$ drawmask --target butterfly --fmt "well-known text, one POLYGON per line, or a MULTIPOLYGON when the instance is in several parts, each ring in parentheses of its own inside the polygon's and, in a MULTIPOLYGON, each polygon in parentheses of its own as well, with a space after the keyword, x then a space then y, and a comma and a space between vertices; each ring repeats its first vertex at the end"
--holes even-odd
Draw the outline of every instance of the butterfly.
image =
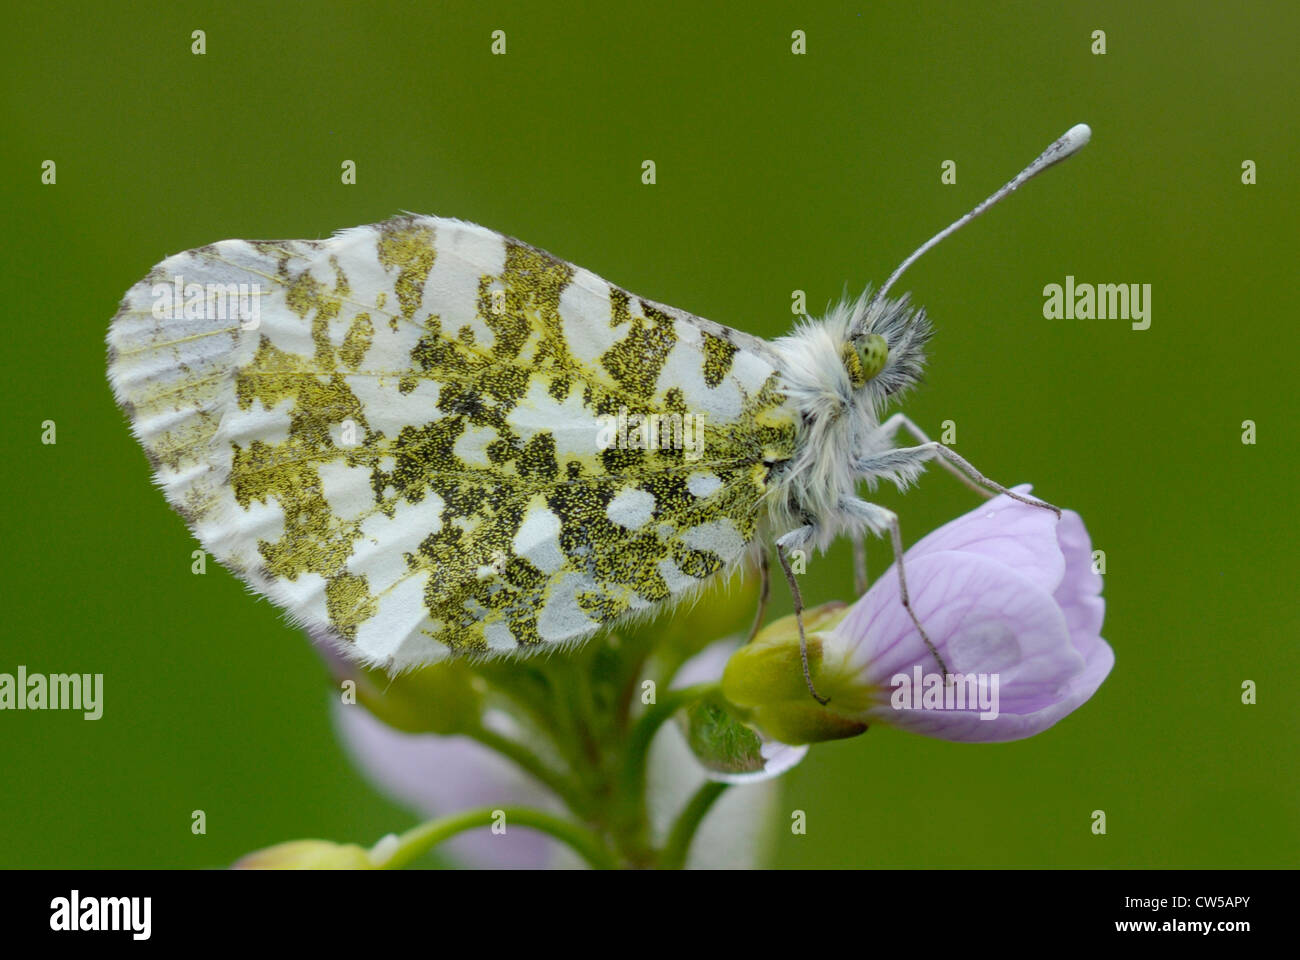
POLYGON ((900 414, 882 414, 921 374, 930 327, 924 311, 887 292, 914 259, 1037 174, 1085 145, 1091 131, 1078 124, 997 193, 919 248, 881 287, 769 341, 644 298, 526 243, 461 220, 412 215, 345 230, 322 241, 224 241, 168 257, 128 291, 108 332, 110 382, 162 490, 207 552, 315 635, 326 635, 346 656, 396 672, 456 655, 490 655, 576 644, 608 626, 676 604, 747 561, 761 569, 767 599, 767 554, 774 547, 801 612, 803 606, 789 557, 842 537, 889 536, 897 559, 902 553, 897 515, 857 495, 860 483, 907 485, 934 459, 980 490, 1010 493, 900 414), (897 446, 900 429, 915 442, 897 446))

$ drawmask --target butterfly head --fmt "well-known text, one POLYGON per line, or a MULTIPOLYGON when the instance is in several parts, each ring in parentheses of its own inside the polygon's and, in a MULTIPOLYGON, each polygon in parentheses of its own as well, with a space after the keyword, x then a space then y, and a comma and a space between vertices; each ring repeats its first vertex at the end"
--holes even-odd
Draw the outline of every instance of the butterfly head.
POLYGON ((848 334, 841 349, 841 360, 854 391, 868 391, 878 400, 882 401, 907 389, 919 381, 925 360, 924 347, 931 334, 931 328, 923 309, 913 309, 906 298, 870 302, 865 294, 856 304, 847 327, 848 334))
POLYGON ((888 362, 889 350, 887 341, 880 334, 869 334, 855 342, 846 342, 842 351, 842 358, 851 383, 854 389, 860 389, 881 372, 888 362))

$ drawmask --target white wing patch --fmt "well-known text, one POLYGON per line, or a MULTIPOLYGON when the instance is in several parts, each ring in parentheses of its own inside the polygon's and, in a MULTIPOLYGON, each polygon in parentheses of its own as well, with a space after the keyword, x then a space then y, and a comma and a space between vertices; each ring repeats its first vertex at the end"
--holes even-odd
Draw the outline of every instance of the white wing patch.
POLYGON ((621 490, 609 503, 606 508, 606 514, 611 522, 628 530, 638 530, 644 526, 652 519, 656 501, 654 495, 646 491, 631 486, 621 490))

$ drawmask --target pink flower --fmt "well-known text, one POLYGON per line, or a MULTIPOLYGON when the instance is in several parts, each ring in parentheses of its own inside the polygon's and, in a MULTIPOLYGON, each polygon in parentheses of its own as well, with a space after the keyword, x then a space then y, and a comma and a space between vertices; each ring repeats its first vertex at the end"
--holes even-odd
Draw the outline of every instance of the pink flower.
POLYGON ((768 639, 762 635, 733 658, 723 682, 728 698, 751 709, 754 722, 769 735, 790 743, 855 735, 876 721, 949 741, 991 742, 1021 739, 1044 731, 1091 698, 1114 665, 1114 653, 1100 635, 1104 611, 1101 576, 1093 571, 1090 540, 1079 515, 1066 510, 1059 519, 1050 511, 1030 506, 1002 495, 926 536, 908 551, 904 561, 912 605, 952 678, 947 677, 902 605, 894 567, 879 576, 867 593, 845 611, 813 611, 809 643, 817 689, 832 699, 824 709, 810 700, 799 672, 797 685, 784 680, 779 691, 767 676, 791 643, 788 627, 768 639))

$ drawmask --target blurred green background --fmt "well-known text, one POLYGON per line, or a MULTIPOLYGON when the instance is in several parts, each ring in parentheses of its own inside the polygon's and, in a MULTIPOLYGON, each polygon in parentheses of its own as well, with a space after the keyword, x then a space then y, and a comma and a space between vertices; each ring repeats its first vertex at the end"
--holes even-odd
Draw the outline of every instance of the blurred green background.
MULTIPOLYGON (((1041 737, 1001 746, 958 746, 885 730, 818 748, 786 780, 783 807, 808 811, 806 837, 776 821, 775 866, 1296 866, 1300 861, 1295 510, 1296 216, 1299 205, 1295 5, 1271 3, 861 3, 706 5, 499 4, 84 4, 62 1, 10 6, 3 44, 3 388, 4 606, 0 670, 104 672, 105 715, 0 712, 0 866, 210 866, 284 839, 311 835, 369 843, 413 818, 374 792, 348 764, 329 727, 323 667, 303 637, 214 563, 203 578, 189 573, 194 541, 160 496, 104 380, 104 332, 123 292, 166 255, 222 238, 312 238, 408 210, 469 219, 524 239, 644 295, 765 336, 788 328, 792 289, 806 290, 810 311, 887 274, 918 242, 984 197, 1075 121, 1093 125, 1089 148, 920 261, 905 282, 937 324, 927 381, 906 407, 927 430, 954 419, 958 450, 1003 483, 1032 481, 1042 496, 1080 512, 1107 558, 1105 635, 1117 652, 1116 670, 1091 702, 1041 737), (1140 333, 1123 320, 1044 320, 1042 287, 1065 279, 1153 285, 1153 323, 1140 333), (208 835, 190 835, 192 809, 208 811, 208 835), (506 30, 508 55, 489 55, 491 30, 506 30), (1092 810, 1107 811, 1108 835, 1091 835, 1092 810), (57 421, 57 446, 39 443, 43 420, 57 421), (42 161, 57 161, 57 186, 40 184, 42 161), (1258 705, 1240 704, 1242 681, 1258 683, 1258 705), (207 55, 190 54, 192 30, 206 30, 207 55), (807 55, 791 55, 792 30, 807 31, 807 55), (940 184, 942 161, 957 161, 957 184, 940 184), (640 183, 644 159, 657 161, 657 185, 640 183), (340 184, 342 161, 357 162, 357 184, 340 184), (1107 54, 1090 53, 1094 29, 1106 30, 1107 54), (1257 186, 1240 182, 1245 159, 1257 162, 1257 186), (1257 422, 1258 444, 1242 445, 1244 419, 1257 422)), ((974 495, 935 469, 906 497, 886 494, 910 541, 971 507, 974 495)), ((803 579, 810 602, 851 597, 849 551, 841 546, 803 579)), ((790 609, 779 585, 773 613, 790 609)))

